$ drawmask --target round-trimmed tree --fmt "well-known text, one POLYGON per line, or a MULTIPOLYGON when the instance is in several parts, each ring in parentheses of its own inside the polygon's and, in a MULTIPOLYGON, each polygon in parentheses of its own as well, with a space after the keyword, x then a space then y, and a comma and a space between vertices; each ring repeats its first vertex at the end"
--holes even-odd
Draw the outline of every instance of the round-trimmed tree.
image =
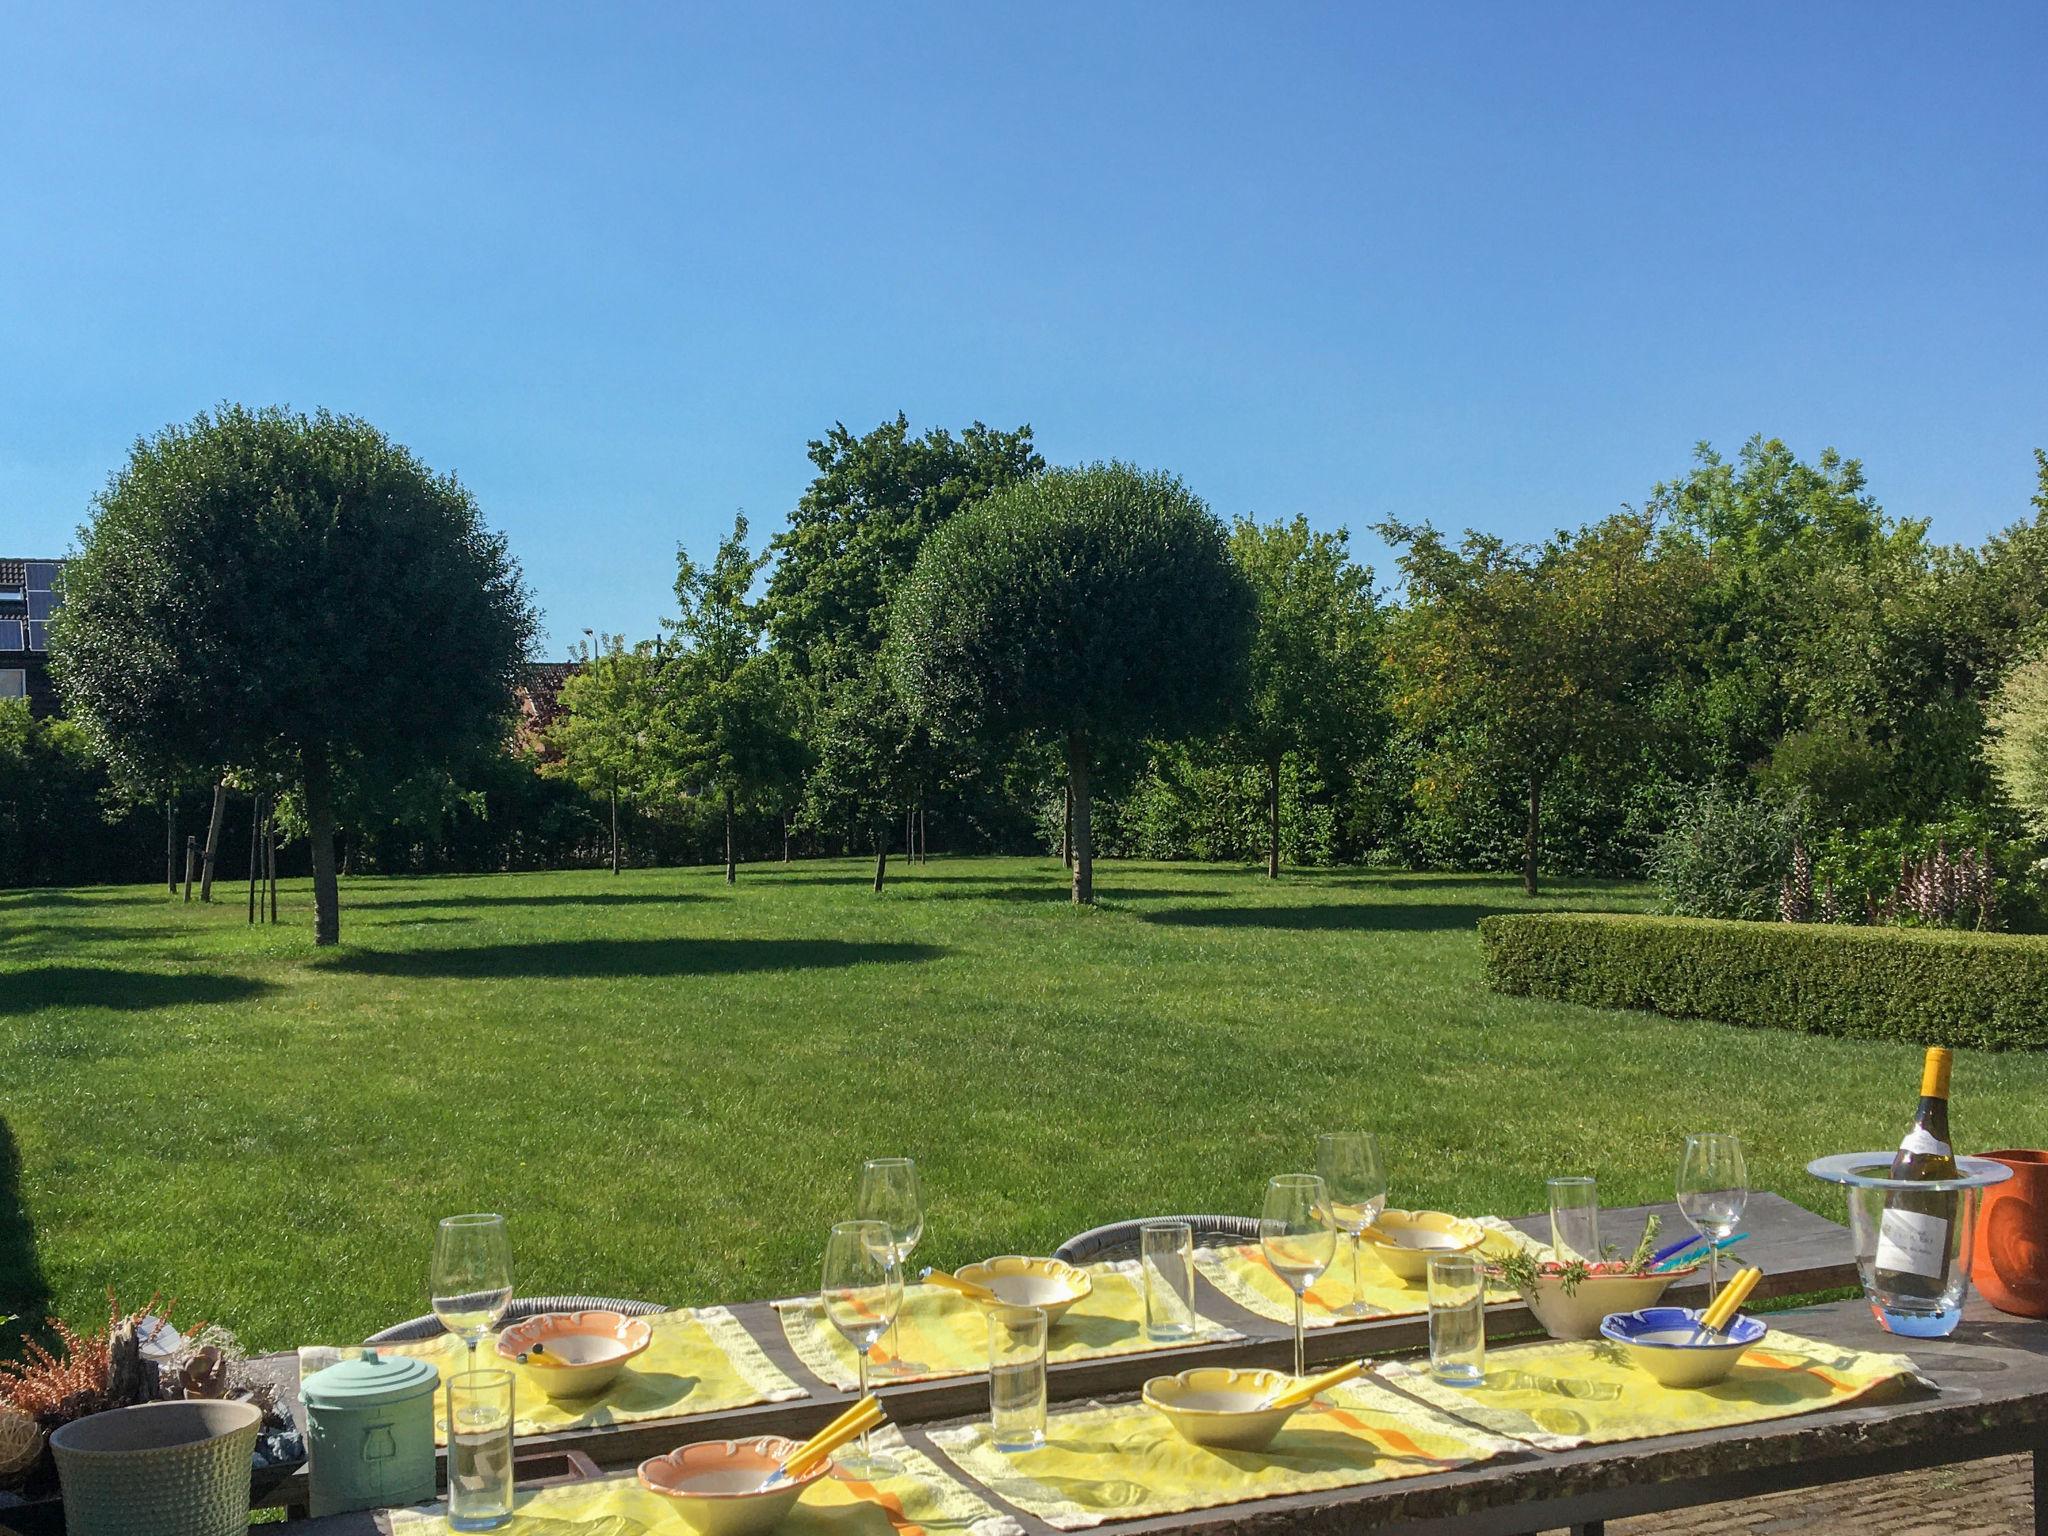
POLYGON ((298 786, 310 837, 317 944, 339 940, 334 840, 337 783, 359 796, 456 763, 480 745, 503 741, 519 666, 534 636, 536 612, 503 538, 485 527, 473 495, 359 418, 226 406, 140 441, 101 494, 65 574, 66 600, 51 628, 51 664, 64 699, 124 783, 143 787, 239 774, 298 786))
POLYGON ((1174 740, 1222 727, 1244 701, 1254 608, 1249 585, 1230 555, 1227 532, 1202 501, 1174 477, 1115 463, 1054 471, 998 490, 930 535, 892 609, 898 684, 915 710, 964 734, 1050 736, 1064 746, 1074 809, 1072 900, 1093 901, 1089 787, 1091 769, 1105 743, 1133 739, 1174 740))

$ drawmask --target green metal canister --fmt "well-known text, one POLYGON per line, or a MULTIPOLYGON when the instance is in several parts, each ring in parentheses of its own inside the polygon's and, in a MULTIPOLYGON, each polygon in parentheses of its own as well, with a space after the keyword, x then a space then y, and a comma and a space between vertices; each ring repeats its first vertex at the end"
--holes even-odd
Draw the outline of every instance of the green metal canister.
POLYGON ((308 1430, 310 1512, 314 1516, 356 1509, 415 1504, 434 1499, 437 1490, 433 1403, 439 1374, 427 1361, 400 1355, 381 1356, 374 1347, 307 1377, 300 1386, 308 1430))

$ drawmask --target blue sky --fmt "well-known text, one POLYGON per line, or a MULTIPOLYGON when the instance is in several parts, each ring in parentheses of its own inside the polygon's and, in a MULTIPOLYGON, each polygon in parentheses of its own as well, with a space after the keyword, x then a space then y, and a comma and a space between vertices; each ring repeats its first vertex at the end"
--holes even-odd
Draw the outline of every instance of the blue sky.
POLYGON ((722 8, 473 5, 37 7, 0 0, 0 550, 58 551, 134 437, 226 398, 359 412, 474 488, 530 574, 557 653, 587 626, 645 635, 669 605, 676 543, 704 546, 743 508, 765 538, 810 477, 803 445, 838 420, 862 430, 903 409, 915 425, 1030 422, 1055 463, 1114 456, 1178 470, 1216 509, 1343 524, 1386 574, 1370 524, 1389 515, 1530 536, 1639 500, 1705 437, 1731 452, 1753 431, 1861 456, 1886 507, 1972 542, 2026 513, 2034 446, 2048 443, 2048 6, 1782 6, 735 5, 722 8))

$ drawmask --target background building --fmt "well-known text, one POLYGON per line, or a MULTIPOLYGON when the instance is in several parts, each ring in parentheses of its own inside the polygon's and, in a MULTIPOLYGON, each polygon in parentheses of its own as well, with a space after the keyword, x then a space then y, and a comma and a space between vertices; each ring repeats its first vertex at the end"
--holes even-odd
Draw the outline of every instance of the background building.
POLYGON ((0 558, 0 698, 27 696, 36 714, 54 713, 57 701, 49 677, 47 653, 48 622, 61 602, 62 560, 0 558))

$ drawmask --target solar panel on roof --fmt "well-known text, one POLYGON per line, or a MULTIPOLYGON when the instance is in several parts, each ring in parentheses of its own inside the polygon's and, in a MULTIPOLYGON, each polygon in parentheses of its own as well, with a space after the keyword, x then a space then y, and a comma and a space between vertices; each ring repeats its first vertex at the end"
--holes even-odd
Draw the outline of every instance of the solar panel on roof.
POLYGON ((47 650, 47 626, 44 622, 30 621, 27 625, 28 650, 40 652, 47 650))
POLYGON ((27 586, 32 591, 52 591, 55 587, 57 574, 61 568, 60 563, 45 561, 27 561, 27 586))
POLYGON ((19 651, 23 649, 23 622, 15 619, 0 620, 0 651, 19 651))
POLYGON ((30 588, 27 593, 27 617, 32 620, 46 620, 52 616, 56 605, 55 594, 49 591, 30 588))

